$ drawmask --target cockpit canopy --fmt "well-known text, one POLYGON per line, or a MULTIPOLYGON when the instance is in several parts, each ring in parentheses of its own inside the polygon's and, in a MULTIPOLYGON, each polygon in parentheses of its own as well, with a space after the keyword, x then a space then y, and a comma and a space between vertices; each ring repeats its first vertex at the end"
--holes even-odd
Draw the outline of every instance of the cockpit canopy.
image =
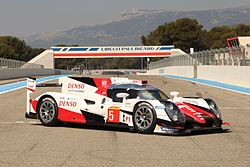
POLYGON ((125 99, 134 99, 153 100, 158 100, 169 99, 168 96, 163 93, 163 92, 156 88, 151 85, 145 85, 127 84, 114 84, 110 86, 107 91, 107 96, 113 100, 113 102, 122 102, 122 98, 118 98, 116 95, 119 93, 126 93, 130 95, 125 99))

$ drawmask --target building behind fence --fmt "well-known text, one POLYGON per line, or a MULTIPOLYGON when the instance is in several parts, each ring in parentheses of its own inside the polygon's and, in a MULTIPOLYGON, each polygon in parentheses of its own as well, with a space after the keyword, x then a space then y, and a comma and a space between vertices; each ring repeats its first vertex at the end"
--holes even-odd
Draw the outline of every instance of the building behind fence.
POLYGON ((151 62, 149 65, 149 69, 155 69, 170 66, 184 66, 205 65, 226 66, 250 66, 250 46, 244 46, 246 47, 239 46, 241 47, 227 48, 223 48, 211 50, 201 51, 190 54, 179 55, 167 58, 165 58, 159 61, 155 62, 151 62))
POLYGON ((43 68, 43 66, 38 64, 29 63, 22 61, 15 60, 11 59, 0 58, 0 69, 3 68, 43 68))

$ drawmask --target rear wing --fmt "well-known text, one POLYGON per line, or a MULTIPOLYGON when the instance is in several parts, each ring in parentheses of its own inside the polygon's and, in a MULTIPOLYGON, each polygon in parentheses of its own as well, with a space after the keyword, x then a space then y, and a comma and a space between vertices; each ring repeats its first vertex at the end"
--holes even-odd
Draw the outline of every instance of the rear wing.
POLYGON ((34 78, 28 77, 27 80, 27 84, 26 88, 27 92, 26 101, 26 113, 29 114, 31 109, 30 102, 30 94, 35 92, 36 90, 36 78, 34 78))

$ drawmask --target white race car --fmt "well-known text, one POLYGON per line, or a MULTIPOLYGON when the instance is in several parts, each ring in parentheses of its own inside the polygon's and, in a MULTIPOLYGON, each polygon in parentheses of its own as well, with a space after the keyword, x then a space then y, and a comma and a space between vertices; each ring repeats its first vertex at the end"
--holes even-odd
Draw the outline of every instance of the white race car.
MULTIPOLYGON (((178 92, 171 92, 171 99, 158 89, 151 85, 148 85, 146 81, 140 80, 130 80, 127 78, 101 78, 79 77, 63 77, 59 79, 59 84, 62 84, 62 92, 47 92, 41 95, 34 100, 29 100, 27 105, 26 118, 38 118, 44 126, 55 126, 63 122, 67 122, 96 125, 100 126, 109 125, 120 127, 126 127, 134 130, 140 133, 154 133, 177 134, 189 133, 195 130, 222 130, 222 117, 219 109, 214 100, 196 97, 187 97, 189 98, 178 97, 178 92)), ((34 91, 34 85, 30 87, 28 91, 34 91)))

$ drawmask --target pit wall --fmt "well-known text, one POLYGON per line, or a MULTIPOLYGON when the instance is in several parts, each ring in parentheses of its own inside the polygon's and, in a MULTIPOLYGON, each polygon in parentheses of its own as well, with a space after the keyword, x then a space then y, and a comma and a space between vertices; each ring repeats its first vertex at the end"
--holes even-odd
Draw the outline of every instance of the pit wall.
MULTIPOLYGON (((197 69, 197 78, 221 82, 235 85, 240 86, 250 87, 250 66, 198 66, 197 69)), ((151 70, 147 71, 147 75, 169 75, 185 77, 194 78, 195 74, 195 71, 193 66, 174 66, 172 67, 168 67, 151 70)))
POLYGON ((0 80, 10 79, 21 78, 31 76, 43 76, 52 75, 69 74, 76 74, 76 72, 69 71, 63 70, 45 69, 25 69, 7 68, 3 68, 5 69, 0 69, 0 80))

